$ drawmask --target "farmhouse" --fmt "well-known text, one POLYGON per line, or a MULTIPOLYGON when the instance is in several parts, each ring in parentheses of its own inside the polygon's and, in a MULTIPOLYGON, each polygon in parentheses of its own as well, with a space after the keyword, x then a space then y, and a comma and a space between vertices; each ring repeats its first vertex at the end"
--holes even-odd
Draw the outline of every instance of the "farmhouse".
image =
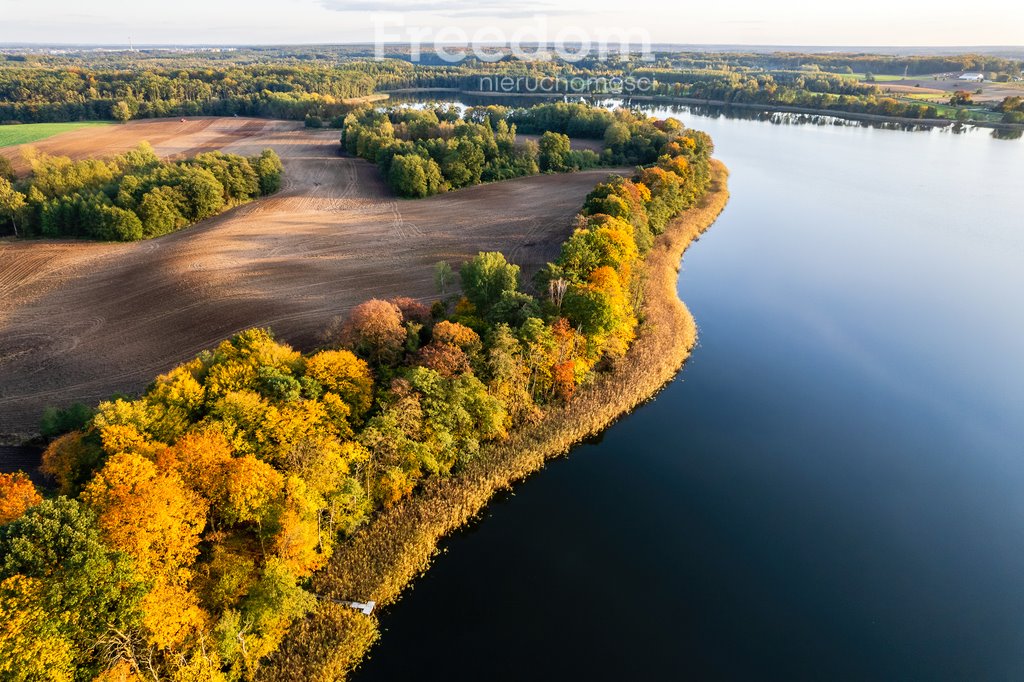
POLYGON ((963 81, 978 82, 982 82, 984 79, 984 74, 980 73, 969 72, 965 72, 959 76, 959 80, 963 81))

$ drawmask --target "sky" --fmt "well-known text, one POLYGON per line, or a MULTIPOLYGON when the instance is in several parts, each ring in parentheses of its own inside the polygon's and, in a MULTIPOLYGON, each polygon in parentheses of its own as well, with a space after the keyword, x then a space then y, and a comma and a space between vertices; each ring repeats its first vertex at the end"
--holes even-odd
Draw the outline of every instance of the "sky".
POLYGON ((379 0, 0 0, 0 43, 60 43, 145 44, 257 44, 409 42, 418 32, 424 45, 478 39, 481 43, 504 42, 517 38, 527 44, 538 34, 550 41, 601 40, 601 32, 620 30, 655 43, 717 44, 903 46, 1024 45, 1024 2, 1009 0, 977 0, 973 2, 866 0, 843 3, 820 0, 706 0, 699 2, 648 0, 642 4, 619 0, 379 0))

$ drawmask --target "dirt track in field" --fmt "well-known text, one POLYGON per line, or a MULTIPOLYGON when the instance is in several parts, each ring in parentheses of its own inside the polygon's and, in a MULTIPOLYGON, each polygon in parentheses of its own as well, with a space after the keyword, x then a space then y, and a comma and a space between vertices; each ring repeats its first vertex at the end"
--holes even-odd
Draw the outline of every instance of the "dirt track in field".
POLYGON ((286 170, 285 186, 277 195, 238 208, 187 230, 155 240, 130 244, 67 242, 0 242, 0 435, 34 433, 44 406, 97 402, 117 392, 138 393, 152 378, 236 332, 252 326, 271 326, 279 337, 304 349, 314 346, 329 320, 368 298, 407 295, 428 301, 435 297, 431 265, 441 259, 457 263, 482 250, 502 250, 529 275, 554 256, 586 194, 610 171, 599 170, 570 175, 540 176, 481 186, 411 202, 393 198, 370 163, 337 155, 337 131, 308 131, 291 122, 238 119, 197 119, 186 123, 159 121, 74 131, 34 145, 41 150, 77 157, 115 153, 148 139, 162 155, 188 155, 214 148, 250 155, 270 146, 282 156, 286 170))

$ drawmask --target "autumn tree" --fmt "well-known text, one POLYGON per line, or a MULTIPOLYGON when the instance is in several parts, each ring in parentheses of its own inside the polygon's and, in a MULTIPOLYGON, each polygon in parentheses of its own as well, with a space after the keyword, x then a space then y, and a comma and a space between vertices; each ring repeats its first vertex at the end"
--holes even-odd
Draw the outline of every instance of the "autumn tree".
POLYGON ((17 177, 11 162, 7 157, 0 155, 0 179, 5 179, 13 184, 17 177))
POLYGON ((91 439, 86 439, 84 433, 76 431, 58 438, 49 445, 42 455, 41 472, 55 480, 61 493, 65 495, 76 495, 87 481, 104 457, 104 451, 91 439))
POLYGON ((39 663, 32 658, 40 654, 53 659, 58 673, 70 655, 75 679, 86 679, 100 671, 104 664, 95 645, 113 628, 129 632, 141 625, 140 603, 146 586, 135 574, 132 561, 124 554, 113 551, 103 543, 92 512, 73 500, 62 497, 55 500, 47 500, 31 508, 19 518, 0 528, 0 597, 5 603, 5 616, 0 622, 0 649, 6 654, 0 657, 0 666, 8 663, 11 654, 29 670, 39 663), (28 623, 7 617, 8 604, 19 613, 29 600, 37 611, 29 616, 28 623))
POLYGON ((14 189, 9 179, 0 175, 0 215, 6 215, 11 222, 14 228, 14 234, 18 237, 18 216, 26 205, 25 195, 14 189))
POLYGON ((487 344, 486 357, 482 379, 486 382, 489 392, 500 400, 504 406, 508 415, 507 426, 535 419, 540 415, 530 394, 530 369, 527 363, 524 347, 507 324, 499 324, 490 333, 487 344))
POLYGON ((373 376, 367 363, 347 350, 326 350, 311 356, 306 363, 306 376, 316 380, 325 390, 338 394, 350 408, 354 417, 358 419, 370 408, 373 398, 373 376))
POLYGON ((416 299, 404 296, 389 299, 391 303, 398 307, 405 322, 415 322, 421 324, 425 324, 430 321, 430 308, 416 299))
POLYGON ((39 579, 15 573, 0 582, 0 677, 7 680, 51 680, 57 682, 70 682, 75 679, 75 654, 72 642, 67 633, 67 624, 60 615, 52 613, 44 606, 45 584, 39 579))
POLYGON ((106 543, 134 558, 136 572, 151 582, 152 587, 143 600, 144 622, 151 642, 160 649, 179 646, 189 634, 202 626, 205 617, 194 594, 188 588, 202 530, 206 521, 206 507, 201 497, 185 486, 176 474, 159 472, 154 463, 135 454, 124 452, 110 458, 84 490, 82 498, 98 514, 97 523, 106 543))
POLYGON ((953 106, 965 106, 973 103, 973 101, 971 93, 961 90, 957 90, 950 98, 949 103, 953 106))
POLYGON ((286 344, 278 343, 269 329, 250 329, 236 335, 218 346, 208 364, 204 384, 208 401, 212 397, 226 395, 230 391, 259 390, 271 394, 267 370, 273 370, 277 376, 294 376, 301 365, 301 355, 286 344))
POLYGON ((342 332, 342 338, 348 344, 377 363, 385 363, 395 360, 405 341, 406 333, 400 309, 393 303, 377 299, 372 299, 355 307, 351 312, 342 332))
POLYGON ((122 123, 129 121, 132 117, 132 113, 131 108, 128 103, 122 100, 117 102, 112 106, 111 115, 114 119, 122 123))
POLYGON ((470 370, 470 365, 465 352, 460 348, 449 343, 434 341, 419 350, 414 360, 417 365, 433 370, 444 377, 449 378, 470 370))
POLYGON ((435 325, 432 330, 432 337, 435 342, 451 345, 461 349, 471 356, 479 352, 482 347, 481 337, 472 329, 459 323, 443 320, 435 325))
POLYGON ((290 476, 285 484, 285 499, 277 521, 277 529, 273 541, 274 553, 293 575, 303 576, 323 566, 333 545, 333 538, 321 531, 317 508, 313 503, 306 483, 300 477, 290 476))
POLYGON ((28 509, 40 503, 42 499, 32 482, 25 473, 20 472, 14 473, 0 473, 0 525, 8 523, 18 518, 28 509))

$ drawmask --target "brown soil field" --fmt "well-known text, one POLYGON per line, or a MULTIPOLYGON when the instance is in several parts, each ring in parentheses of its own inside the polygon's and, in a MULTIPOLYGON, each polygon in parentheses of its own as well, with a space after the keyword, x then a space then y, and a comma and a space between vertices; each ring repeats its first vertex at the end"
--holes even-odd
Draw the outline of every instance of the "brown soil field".
POLYGON ((92 157, 109 156, 127 151, 146 140, 162 155, 169 157, 185 157, 212 150, 236 151, 227 147, 237 147, 252 139, 261 137, 276 130, 295 128, 295 123, 259 119, 195 117, 182 122, 178 119, 158 119, 135 121, 120 125, 89 127, 51 137, 26 145, 0 148, 0 155, 10 158, 18 173, 29 170, 22 155, 26 148, 34 148, 40 152, 52 155, 67 156, 75 160, 92 157))
POLYGON ((405 295, 428 301, 436 297, 431 266, 440 259, 458 263, 482 250, 499 250, 524 268, 524 281, 555 256, 584 197, 610 170, 603 169, 567 175, 539 176, 485 185, 417 201, 394 199, 371 163, 338 155, 337 131, 310 131, 293 122, 231 118, 151 121, 73 131, 35 144, 40 150, 77 157, 116 153, 147 139, 161 155, 176 156, 212 149, 251 155, 269 146, 280 154, 286 167, 284 188, 278 194, 237 208, 181 232, 148 242, 117 244, 58 241, 0 241, 0 427, 0 437, 34 434, 43 408, 79 402, 94 404, 117 392, 138 393, 157 375, 246 327, 271 326, 280 338, 306 350, 315 346, 327 322, 368 298, 405 295))
POLYGON ((987 82, 981 83, 962 81, 957 78, 949 78, 936 80, 932 78, 924 78, 875 83, 884 92, 890 92, 896 94, 909 94, 950 95, 956 91, 961 90, 971 93, 973 99, 977 102, 998 102, 1009 96, 1019 96, 1024 94, 1024 90, 1019 83, 997 83, 987 82), (979 88, 983 91, 979 94, 975 93, 979 88))

